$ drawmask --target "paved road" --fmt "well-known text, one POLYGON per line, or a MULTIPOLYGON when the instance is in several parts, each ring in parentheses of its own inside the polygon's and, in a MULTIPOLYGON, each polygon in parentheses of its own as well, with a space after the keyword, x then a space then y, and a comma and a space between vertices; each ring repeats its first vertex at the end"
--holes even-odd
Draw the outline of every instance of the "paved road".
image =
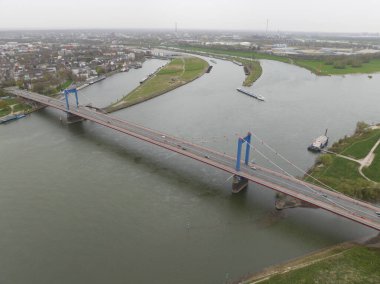
MULTIPOLYGON (((237 174, 253 182, 282 193, 284 193, 339 215, 370 227, 380 231, 380 216, 377 216, 376 212, 380 212, 380 208, 368 203, 356 200, 339 193, 328 190, 285 175, 256 165, 243 165, 238 173, 235 169, 235 158, 213 150, 183 140, 167 134, 146 128, 117 118, 83 106, 76 107, 71 104, 69 112, 76 115, 137 138, 191 158, 223 170, 232 174, 237 174)), ((41 103, 61 110, 66 111, 65 102, 37 94, 13 88, 6 89, 15 95, 41 103)))

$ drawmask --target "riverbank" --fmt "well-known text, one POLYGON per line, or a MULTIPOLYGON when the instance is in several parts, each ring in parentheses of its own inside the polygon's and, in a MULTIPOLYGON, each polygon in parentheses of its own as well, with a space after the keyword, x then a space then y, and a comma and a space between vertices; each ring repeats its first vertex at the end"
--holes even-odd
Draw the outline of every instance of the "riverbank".
POLYGON ((380 271, 378 268, 380 265, 380 238, 378 236, 362 244, 353 242, 345 243, 321 250, 276 266, 268 268, 258 273, 235 282, 242 284, 267 283, 348 283, 379 283, 380 279, 380 271))
MULTIPOLYGON (((378 173, 380 172, 380 147, 378 143, 380 139, 380 129, 376 127, 372 127, 362 122, 358 122, 354 135, 344 137, 334 144, 323 154, 318 157, 313 167, 307 173, 329 186, 345 194, 362 200, 376 202, 380 200, 380 178, 378 173)), ((309 177, 304 177, 308 182, 316 182, 309 177)))
POLYGON ((161 95, 173 90, 190 82, 202 76, 207 71, 209 64, 204 60, 197 57, 187 57, 176 58, 153 74, 127 95, 117 102, 105 108, 106 112, 112 112, 137 104, 161 95))
POLYGON ((22 114, 26 114, 31 112, 34 108, 32 106, 21 101, 16 98, 7 95, 7 94, 2 91, 0 91, 0 118, 3 117, 10 115, 22 114))
POLYGON ((380 59, 376 58, 366 60, 357 64, 357 57, 352 57, 350 63, 350 57, 343 59, 337 59, 335 64, 329 61, 327 56, 326 60, 320 59, 301 59, 289 56, 281 56, 252 51, 246 51, 222 49, 215 48, 199 47, 182 46, 178 48, 181 51, 190 52, 206 56, 208 55, 225 56, 231 56, 255 59, 263 59, 272 60, 295 65, 308 70, 317 75, 323 76, 336 75, 359 74, 370 74, 380 72, 380 59))

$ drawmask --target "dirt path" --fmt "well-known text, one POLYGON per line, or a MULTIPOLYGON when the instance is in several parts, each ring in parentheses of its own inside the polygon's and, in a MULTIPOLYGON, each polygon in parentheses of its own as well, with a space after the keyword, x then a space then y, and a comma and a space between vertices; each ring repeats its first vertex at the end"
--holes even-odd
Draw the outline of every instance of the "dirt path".
POLYGON ((11 111, 10 115, 11 114, 12 116, 14 113, 14 107, 18 104, 12 104, 14 105, 10 105, 11 111))
MULTIPOLYGON (((359 170, 360 175, 365 179, 369 181, 374 182, 366 176, 364 174, 361 170, 365 167, 369 167, 372 163, 374 159, 375 155, 374 152, 380 144, 380 138, 375 144, 367 155, 362 159, 355 159, 344 155, 338 154, 334 152, 328 151, 324 151, 325 153, 329 153, 341 158, 349 160, 357 163, 360 165, 359 170)), ((377 127, 372 129, 378 129, 380 128, 379 126, 375 126, 377 127)))
POLYGON ((365 167, 369 167, 372 163, 375 156, 374 152, 380 144, 380 139, 379 139, 376 144, 375 144, 367 155, 364 159, 359 160, 360 165, 359 169, 359 173, 366 179, 370 181, 373 181, 366 177, 362 171, 363 168, 365 167))

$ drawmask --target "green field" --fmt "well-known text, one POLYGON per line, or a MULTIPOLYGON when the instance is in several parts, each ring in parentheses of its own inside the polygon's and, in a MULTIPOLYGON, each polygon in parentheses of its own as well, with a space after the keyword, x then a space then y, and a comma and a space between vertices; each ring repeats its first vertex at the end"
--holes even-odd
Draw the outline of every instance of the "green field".
POLYGON ((120 101, 113 104, 105 109, 108 112, 112 112, 144 101, 156 97, 181 86, 199 77, 204 74, 208 67, 208 63, 202 59, 195 57, 184 57, 174 59, 159 71, 131 92, 120 101))
POLYGON ((370 248, 362 246, 357 246, 329 256, 305 266, 290 271, 277 274, 269 279, 259 283, 281 284, 298 283, 324 283, 328 284, 343 283, 347 284, 354 283, 360 284, 365 283, 380 283, 380 249, 370 248))
POLYGON ((12 105, 13 107, 13 111, 14 113, 23 112, 27 111, 31 109, 31 106, 28 105, 19 101, 18 99, 13 98, 1 99, 1 96, 0 99, 0 117, 2 117, 8 115, 12 113, 12 105))
POLYGON ((374 153, 375 154, 375 158, 372 163, 371 166, 367 168, 363 168, 363 172, 366 176, 372 180, 377 182, 380 183, 380 144, 376 149, 374 153))
POLYGON ((380 138, 380 130, 373 130, 371 131, 366 131, 359 133, 354 134, 353 136, 342 139, 336 143, 331 147, 331 151, 340 154, 351 157, 357 159, 361 159, 365 157, 375 144, 380 138))
MULTIPOLYGON (((357 198, 369 201, 380 201, 380 185, 369 181, 362 177, 359 172, 359 163, 352 161, 330 154, 324 154, 319 156, 314 166, 309 172, 312 176, 335 189, 347 195, 357 198)), ((353 136, 341 139, 332 146, 329 150, 333 152, 352 157, 356 159, 360 159, 365 157, 380 138, 380 130, 370 130, 366 124, 359 122, 353 136)), ((369 178, 374 181, 380 182, 380 147, 377 147, 375 158, 370 167, 363 169, 363 173, 369 178)), ((306 181, 314 182, 310 177, 306 177, 306 181)))
POLYGON ((324 62, 320 60, 303 60, 297 59, 294 63, 299 66, 307 69, 318 75, 334 75, 357 74, 355 73, 364 74, 368 74, 378 72, 380 72, 380 59, 373 59, 368 63, 363 63, 362 66, 358 67, 347 66, 342 69, 335 68, 333 65, 329 65, 324 62))

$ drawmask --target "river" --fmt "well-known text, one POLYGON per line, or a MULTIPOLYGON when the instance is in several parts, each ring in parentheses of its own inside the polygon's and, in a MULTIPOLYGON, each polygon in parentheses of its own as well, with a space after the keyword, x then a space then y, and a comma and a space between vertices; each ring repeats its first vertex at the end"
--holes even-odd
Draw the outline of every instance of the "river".
MULTIPOLYGON (((0 127, 0 252, 0 283, 215 283, 225 283, 267 267, 330 245, 375 234, 372 230, 321 210, 300 208, 278 212, 274 209, 275 192, 251 183, 248 191, 237 195, 231 194, 231 183, 228 174, 89 122, 72 125, 62 124, 59 118, 63 113, 50 109, 45 109, 20 120, 0 127)), ((217 60, 212 72, 169 93, 113 114, 119 117, 234 155, 238 136, 252 131, 302 168, 307 169, 312 165, 316 156, 306 151, 306 147, 327 128, 332 142, 354 131, 356 121, 379 122, 380 74, 375 74, 371 80, 365 75, 318 77, 304 69, 278 62, 262 61, 263 75, 251 89, 266 98, 266 102, 259 102, 234 90, 244 81, 243 69, 227 61, 217 60)), ((154 59, 145 62, 143 68, 115 75, 80 91, 80 104, 91 103, 101 107, 115 101, 137 86, 142 78, 166 62, 154 59)), ((266 166, 265 161, 253 152, 253 160, 266 166)), ((298 175, 288 164, 281 165, 289 171, 298 175)), ((253 144, 264 150, 255 139, 253 144)))

